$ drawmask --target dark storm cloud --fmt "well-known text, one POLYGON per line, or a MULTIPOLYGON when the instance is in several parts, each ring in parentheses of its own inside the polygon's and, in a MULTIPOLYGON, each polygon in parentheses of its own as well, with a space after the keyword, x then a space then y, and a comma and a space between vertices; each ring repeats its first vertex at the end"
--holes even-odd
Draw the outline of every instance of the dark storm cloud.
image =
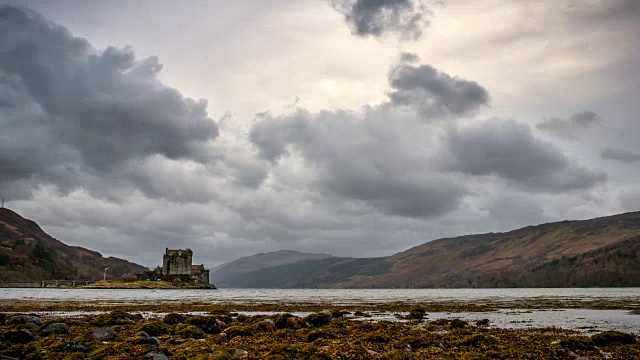
POLYGON ((410 217, 429 217, 443 214, 456 208, 460 199, 465 195, 466 191, 455 179, 430 170, 426 160, 429 149, 421 146, 407 146, 419 130, 414 128, 417 124, 402 125, 398 122, 388 121, 388 117, 393 117, 392 110, 381 108, 368 108, 361 114, 344 111, 326 111, 316 114, 300 111, 290 116, 264 117, 251 128, 250 138, 265 158, 275 162, 284 157, 299 155, 314 172, 310 185, 332 197, 355 200, 382 213, 410 217))
POLYGON ((193 161, 203 163, 211 159, 207 144, 218 136, 217 124, 207 116, 206 101, 185 98, 176 90, 162 84, 156 77, 161 68, 157 58, 136 59, 132 50, 109 47, 102 51, 95 50, 85 39, 72 36, 66 29, 48 21, 36 12, 9 6, 0 6, 0 123, 3 129, 0 135, 0 186, 10 188, 24 196, 40 184, 52 184, 63 190, 77 186, 80 178, 89 177, 97 181, 103 177, 120 184, 125 180, 111 177, 118 167, 128 166, 152 156, 193 161))
POLYGON ((579 165, 566 157, 560 149, 551 143, 545 142, 534 137, 529 126, 510 120, 500 120, 496 119, 480 124, 457 128, 450 132, 446 141, 449 154, 444 163, 448 169, 474 175, 492 175, 502 178, 527 190, 552 193, 573 190, 581 190, 588 189, 607 180, 606 173, 592 170, 579 165))
POLYGON ((601 121, 597 114, 592 111, 584 111, 579 113, 574 114, 568 119, 553 118, 547 119, 541 123, 537 124, 536 127, 541 131, 557 136, 571 139, 579 136, 590 127, 597 124, 601 121))
POLYGON ((588 11, 579 19, 587 23, 591 23, 595 22, 599 24, 616 24, 625 23, 625 25, 631 25, 640 30, 640 25, 637 20, 640 15, 640 3, 636 0, 613 0, 606 2, 595 2, 595 10, 588 11))
POLYGON ((420 59, 418 55, 414 53, 410 52, 402 52, 400 55, 400 62, 407 63, 415 63, 419 61, 420 59))
POLYGON ((363 37, 373 36, 380 37, 390 32, 398 34, 405 39, 417 39, 421 37, 423 28, 429 25, 428 17, 429 13, 425 0, 331 0, 333 7, 343 15, 355 35, 363 37))
POLYGON ((603 149, 600 153, 600 155, 603 159, 616 161, 624 163, 630 163, 640 161, 640 153, 635 152, 622 149, 612 148, 607 148, 603 149))
POLYGON ((426 120, 436 117, 449 116, 461 116, 474 113, 479 107, 488 104, 490 98, 488 92, 476 82, 453 77, 428 65, 408 65, 407 60, 414 62, 418 60, 414 54, 404 53, 402 57, 403 62, 393 67, 389 74, 389 82, 391 89, 388 95, 392 104, 397 105, 408 105, 417 109, 426 120))

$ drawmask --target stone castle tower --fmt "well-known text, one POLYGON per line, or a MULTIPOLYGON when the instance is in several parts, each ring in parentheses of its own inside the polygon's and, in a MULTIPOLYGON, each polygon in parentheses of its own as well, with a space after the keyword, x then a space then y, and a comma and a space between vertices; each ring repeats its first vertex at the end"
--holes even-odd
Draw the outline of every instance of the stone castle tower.
POLYGON ((193 252, 189 249, 183 250, 180 249, 176 250, 170 250, 166 247, 166 252, 163 258, 162 275, 181 275, 185 274, 187 275, 191 275, 192 261, 193 252))
POLYGON ((167 248, 163 257, 163 266, 156 269, 157 273, 164 275, 188 275, 195 279, 208 284, 209 282, 209 270, 205 269, 203 264, 197 265, 192 264, 193 253, 191 249, 181 250, 183 249, 171 250, 167 248))

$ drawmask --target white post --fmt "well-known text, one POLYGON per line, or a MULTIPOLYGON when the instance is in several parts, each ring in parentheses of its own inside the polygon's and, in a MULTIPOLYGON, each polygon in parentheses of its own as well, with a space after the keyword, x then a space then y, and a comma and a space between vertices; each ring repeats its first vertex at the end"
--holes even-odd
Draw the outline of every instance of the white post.
POLYGON ((107 270, 110 268, 106 267, 105 267, 104 271, 103 280, 107 281, 106 280, 106 276, 107 270))

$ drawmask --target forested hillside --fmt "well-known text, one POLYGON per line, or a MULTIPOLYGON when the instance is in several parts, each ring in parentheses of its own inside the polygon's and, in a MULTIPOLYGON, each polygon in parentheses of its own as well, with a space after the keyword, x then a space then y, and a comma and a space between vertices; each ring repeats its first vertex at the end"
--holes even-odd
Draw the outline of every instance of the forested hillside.
POLYGON ((146 267, 121 259, 113 257, 104 258, 100 253, 85 248, 67 245, 45 233, 34 221, 29 220, 6 208, 0 208, 0 281, 35 281, 51 279, 77 279, 96 280, 102 278, 105 267, 109 267, 107 278, 116 279, 129 272, 142 272, 148 270, 146 267))

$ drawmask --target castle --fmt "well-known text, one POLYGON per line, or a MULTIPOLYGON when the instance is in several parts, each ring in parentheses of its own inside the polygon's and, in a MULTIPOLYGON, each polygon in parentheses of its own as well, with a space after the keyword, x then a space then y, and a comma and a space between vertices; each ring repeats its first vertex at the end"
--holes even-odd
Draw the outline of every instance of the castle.
POLYGON ((192 265, 192 259, 193 253, 191 249, 181 250, 183 249, 173 250, 166 248, 165 254, 163 256, 163 266, 156 268, 156 273, 159 275, 188 275, 197 280, 206 284, 209 284, 209 270, 205 269, 203 264, 197 265, 192 265))

